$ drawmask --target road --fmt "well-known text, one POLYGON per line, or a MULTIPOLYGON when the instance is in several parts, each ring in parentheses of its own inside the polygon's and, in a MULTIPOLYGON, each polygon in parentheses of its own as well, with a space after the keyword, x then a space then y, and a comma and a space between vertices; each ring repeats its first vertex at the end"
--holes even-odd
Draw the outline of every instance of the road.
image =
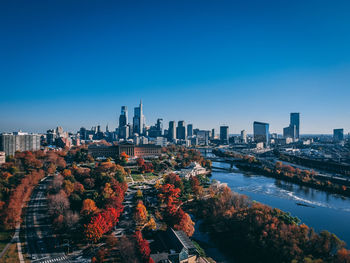
POLYGON ((25 222, 25 233, 27 249, 27 254, 29 255, 31 262, 39 263, 70 262, 63 250, 56 241, 52 233, 50 220, 48 214, 48 207, 46 195, 47 186, 52 179, 52 175, 43 179, 34 190, 27 207, 25 222))

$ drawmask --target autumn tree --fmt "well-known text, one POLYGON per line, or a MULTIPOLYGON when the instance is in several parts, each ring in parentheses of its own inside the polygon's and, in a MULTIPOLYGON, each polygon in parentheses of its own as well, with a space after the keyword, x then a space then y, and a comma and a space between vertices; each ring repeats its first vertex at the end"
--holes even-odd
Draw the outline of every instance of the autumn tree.
POLYGON ((81 210, 81 214, 83 215, 87 215, 95 213, 98 209, 96 206, 95 202, 92 200, 90 199, 86 199, 83 201, 83 205, 81 210))

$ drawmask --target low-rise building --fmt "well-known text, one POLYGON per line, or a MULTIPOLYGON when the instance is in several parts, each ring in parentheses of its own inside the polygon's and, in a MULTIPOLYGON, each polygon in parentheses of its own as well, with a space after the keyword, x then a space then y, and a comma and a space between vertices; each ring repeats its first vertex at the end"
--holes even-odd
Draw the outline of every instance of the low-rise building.
POLYGON ((169 227, 167 231, 159 231, 156 235, 155 240, 151 244, 151 248, 152 254, 150 255, 154 262, 157 263, 169 262, 170 263, 193 263, 197 262, 198 253, 194 245, 187 235, 182 231, 177 231, 169 227))
POLYGON ((161 154, 161 146, 150 144, 135 146, 134 144, 127 142, 122 142, 121 144, 109 146, 107 145, 99 145, 95 144, 88 146, 88 152, 91 156, 95 158, 102 157, 109 158, 107 157, 115 158, 124 152, 128 155, 133 158, 160 156, 161 154))
POLYGON ((188 179, 192 176, 195 176, 203 174, 207 174, 209 172, 204 168, 200 165, 200 164, 196 162, 192 162, 189 166, 184 169, 181 169, 180 173, 180 177, 184 177, 184 178, 188 179))

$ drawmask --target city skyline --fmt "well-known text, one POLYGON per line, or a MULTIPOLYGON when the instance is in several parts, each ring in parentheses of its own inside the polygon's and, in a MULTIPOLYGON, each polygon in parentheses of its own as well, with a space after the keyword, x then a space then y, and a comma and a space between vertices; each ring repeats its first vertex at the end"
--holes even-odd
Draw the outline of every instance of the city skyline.
POLYGON ((103 127, 108 123, 111 129, 116 128, 116 120, 121 106, 128 105, 130 114, 140 98, 144 99, 146 124, 154 124, 158 118, 163 118, 165 124, 170 120, 184 120, 201 129, 218 129, 220 125, 227 124, 230 128, 230 133, 239 134, 243 128, 252 134, 252 122, 257 121, 270 123, 270 129, 279 133, 289 124, 287 116, 291 112, 301 112, 301 134, 331 134, 334 128, 343 128, 346 134, 350 129, 350 110, 348 106, 350 75, 350 23, 347 12, 349 3, 345 1, 334 3, 322 3, 318 1, 298 2, 291 4, 274 1, 252 5, 224 1, 220 6, 203 0, 200 6, 193 1, 178 3, 175 8, 171 3, 155 2, 133 6, 127 3, 103 3, 97 7, 91 2, 76 2, 70 6, 57 4, 47 5, 41 1, 30 3, 23 1, 20 9, 18 4, 7 2, 0 12, 0 23, 8 25, 0 29, 3 39, 0 45, 0 84, 2 95, 0 99, 0 132, 21 130, 43 132, 58 125, 73 131, 83 126, 90 127, 100 123, 103 127))

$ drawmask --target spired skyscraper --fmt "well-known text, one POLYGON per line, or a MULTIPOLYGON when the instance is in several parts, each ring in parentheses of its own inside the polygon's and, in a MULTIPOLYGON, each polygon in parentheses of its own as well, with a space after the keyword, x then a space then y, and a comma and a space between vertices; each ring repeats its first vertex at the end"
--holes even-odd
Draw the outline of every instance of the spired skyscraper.
POLYGON ((133 126, 133 130, 134 134, 136 133, 140 135, 142 135, 144 132, 145 120, 144 122, 143 108, 142 101, 141 99, 139 106, 140 107, 135 107, 134 110, 133 126))

